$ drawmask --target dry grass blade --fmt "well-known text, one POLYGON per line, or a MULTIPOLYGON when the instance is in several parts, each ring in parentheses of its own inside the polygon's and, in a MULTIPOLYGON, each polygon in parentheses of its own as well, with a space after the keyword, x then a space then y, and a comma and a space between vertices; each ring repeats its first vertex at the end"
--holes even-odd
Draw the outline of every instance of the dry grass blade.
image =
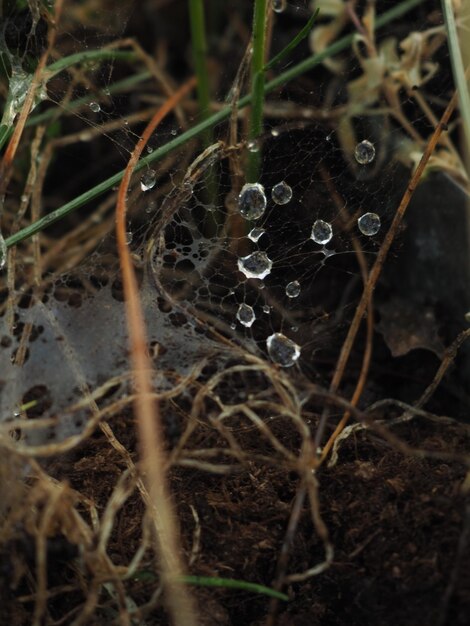
POLYGON ((175 624, 179 626, 191 626, 197 623, 192 599, 179 578, 183 573, 179 552, 180 548, 176 521, 173 513, 165 477, 165 464, 158 413, 158 406, 152 394, 151 366, 147 353, 147 345, 144 320, 139 298, 137 282, 126 240, 126 198, 133 171, 149 138, 159 123, 194 86, 196 81, 193 77, 179 89, 156 113, 146 128, 127 165, 119 190, 116 211, 116 233, 126 305, 126 314, 129 332, 131 352, 131 359, 137 392, 134 404, 137 420, 143 464, 153 509, 153 516, 162 576, 167 594, 167 605, 175 624))

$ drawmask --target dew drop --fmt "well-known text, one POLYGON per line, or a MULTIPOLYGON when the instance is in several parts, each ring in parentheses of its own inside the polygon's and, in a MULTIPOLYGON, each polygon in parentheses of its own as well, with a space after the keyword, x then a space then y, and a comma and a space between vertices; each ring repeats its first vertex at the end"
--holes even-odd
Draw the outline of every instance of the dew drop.
POLYGON ((1 233, 0 234, 0 270, 1 270, 5 267, 7 259, 7 248, 6 243, 1 233))
POLYGON ((291 200, 292 196, 292 189, 285 181, 281 181, 275 185, 272 189, 271 196, 274 203, 280 205, 285 205, 291 200))
POLYGON ((156 173, 154 169, 149 169, 142 175, 140 180, 141 184, 141 190, 145 192, 153 188, 156 182, 156 173))
POLYGON ((247 143, 247 148, 249 152, 253 153, 257 153, 259 150, 259 142, 256 140, 249 140, 247 143))
POLYGON ((371 163, 375 156, 375 147, 369 140, 364 140, 356 145, 354 155, 357 162, 362 165, 371 163))
POLYGON ((147 207, 145 210, 146 213, 149 214, 155 211, 156 206, 156 202, 155 201, 151 201, 147 206, 147 207))
POLYGON ((264 314, 269 314, 271 309, 269 305, 263 305, 262 309, 264 314))
POLYGON ((147 153, 150 154, 153 152, 153 147, 149 145, 147 145, 146 148, 147 153))
POLYGON ((294 342, 281 333, 274 333, 268 337, 266 341, 268 353, 271 359, 276 363, 282 367, 291 367, 299 358, 301 351, 300 347, 294 342))
POLYGON ((375 235, 379 232, 381 225, 381 221, 379 216, 375 213, 368 212, 361 216, 357 221, 358 227, 361 233, 367 236, 371 236, 375 235))
POLYGON ((466 313, 465 312, 464 318, 466 322, 470 323, 470 311, 466 313))
POLYGON ((176 136, 178 131, 176 129, 172 129, 170 132, 170 133, 172 136, 176 136))
POLYGON ((255 227, 249 232, 248 237, 252 242, 257 242, 260 238, 265 232, 264 228, 255 227))
POLYGON ((333 232, 331 224, 323 220, 316 220, 313 225, 311 235, 311 239, 317 243, 323 245, 327 243, 331 240, 333 236, 333 232))
POLYGON ((295 280, 288 283, 285 290, 286 295, 290 298, 295 298, 299 296, 301 289, 300 284, 299 282, 295 280))
POLYGON ((89 104, 89 108, 95 113, 99 113, 101 109, 99 103, 95 102, 90 102, 89 104))
POLYGON ((286 9, 287 5, 287 0, 272 0, 272 7, 273 11, 277 13, 281 13, 286 9))
POLYGON ((133 239, 133 235, 132 231, 127 231, 126 234, 126 241, 127 245, 129 245, 131 244, 133 239))
POLYGON ((238 320, 243 326, 247 327, 251 327, 255 320, 256 319, 254 311, 252 307, 242 302, 239 307, 236 316, 238 320))
POLYGON ((260 251, 256 251, 249 255, 238 259, 238 269, 248 278, 254 278, 263 279, 271 272, 272 262, 266 254, 265 252, 260 251))
POLYGON ((255 220, 261 217, 265 211, 267 202, 264 187, 258 183, 248 183, 243 186, 240 192, 238 199, 238 207, 242 216, 249 220, 255 220))
POLYGON ((273 128, 271 131, 271 135, 274 137, 278 137, 280 134, 279 130, 277 128, 273 128))

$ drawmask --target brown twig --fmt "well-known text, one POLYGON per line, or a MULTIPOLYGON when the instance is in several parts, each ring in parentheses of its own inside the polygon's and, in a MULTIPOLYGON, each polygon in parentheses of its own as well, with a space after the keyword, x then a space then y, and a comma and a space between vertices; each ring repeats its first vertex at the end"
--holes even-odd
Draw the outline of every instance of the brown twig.
MULTIPOLYGON (((370 272, 368 281, 365 287, 339 356, 338 362, 330 386, 330 391, 333 393, 337 391, 341 382, 360 324, 378 280, 383 266, 414 192, 420 180, 426 166, 439 140, 441 133, 446 128, 457 102, 457 93, 454 93, 431 137, 425 149, 421 159, 408 185, 396 212, 390 228, 385 237, 374 264, 370 272)), ((315 441, 318 447, 321 443, 328 418, 322 416, 317 431, 315 441)))
POLYGON ((163 449, 161 428, 157 404, 152 393, 151 365, 147 352, 147 343, 144 318, 140 302, 137 281, 126 239, 126 221, 127 205, 126 198, 132 174, 145 146, 158 124, 195 85, 197 80, 191 78, 167 100, 163 106, 157 111, 143 133, 130 158, 120 185, 116 210, 116 236, 121 269, 131 350, 131 360, 137 393, 134 403, 140 440, 141 453, 152 504, 154 508, 153 516, 163 581, 167 592, 167 605, 175 624, 179 626, 193 626, 197 622, 192 599, 179 579, 183 570, 179 553, 179 541, 176 522, 169 497, 169 492, 165 478, 165 459, 163 449))

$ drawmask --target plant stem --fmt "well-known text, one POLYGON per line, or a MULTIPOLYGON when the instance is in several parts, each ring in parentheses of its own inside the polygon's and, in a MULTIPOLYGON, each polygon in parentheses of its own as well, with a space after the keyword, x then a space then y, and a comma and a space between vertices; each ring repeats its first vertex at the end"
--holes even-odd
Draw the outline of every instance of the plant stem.
MULTIPOLYGON (((106 192, 121 181, 125 172, 121 171, 33 223, 12 235, 5 242, 10 247, 28 238, 52 224, 106 192)), ((134 171, 138 171, 152 163, 157 162, 173 151, 204 132, 207 128, 211 128, 229 118, 232 112, 231 107, 226 107, 156 150, 151 154, 140 160, 134 171)), ((329 46, 321 52, 310 57, 292 67, 264 85, 264 94, 272 92, 320 63, 325 59, 342 51, 351 45, 353 39, 353 35, 348 35, 329 46)), ((376 27, 381 28, 424 2, 424 0, 406 0, 379 16, 376 21, 376 27)), ((239 100, 237 104, 240 110, 250 104, 252 96, 248 94, 239 100)))
MULTIPOLYGON (((250 141, 255 142, 258 138, 262 131, 263 125, 263 113, 265 89, 264 90, 265 74, 264 70, 265 62, 266 28, 266 16, 267 0, 255 0, 253 19, 253 23, 252 44, 253 48, 251 74, 251 100, 252 106, 251 110, 249 136, 250 141)), ((260 150, 254 150, 249 152, 247 176, 248 182, 254 182, 259 178, 260 162, 260 150)))
MULTIPOLYGON (((200 120, 206 120, 210 115, 210 99, 208 75, 207 64, 207 47, 205 31, 205 21, 203 0, 188 0, 191 32, 193 59, 195 71, 197 79, 197 93, 199 106, 200 120)), ((207 147, 212 143, 212 135, 211 128, 208 128, 202 133, 204 146, 207 147)))

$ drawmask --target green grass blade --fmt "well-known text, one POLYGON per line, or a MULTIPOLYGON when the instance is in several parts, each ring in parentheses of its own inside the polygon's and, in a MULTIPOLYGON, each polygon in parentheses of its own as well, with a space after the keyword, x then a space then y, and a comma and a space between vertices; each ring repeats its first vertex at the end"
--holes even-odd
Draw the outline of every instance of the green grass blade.
MULTIPOLYGON (((448 37, 448 43, 455 84, 457 88, 460 105, 460 111, 467 148, 466 152, 470 154, 470 97, 468 80, 465 74, 465 70, 454 13, 451 0, 442 0, 442 5, 448 37)), ((468 37, 466 30, 463 37, 468 37)), ((468 13, 468 1, 466 7, 468 13)))
POLYGON ((292 41, 281 51, 272 59, 264 66, 264 72, 271 69, 289 55, 299 44, 302 40, 308 36, 319 13, 319 9, 317 9, 312 16, 311 16, 306 24, 292 41))
POLYGON ((188 584, 211 587, 222 587, 242 590, 260 594, 286 601, 290 600, 287 595, 265 586, 255 583, 251 583, 246 581, 234 579, 187 575, 181 577, 181 581, 188 584))
MULTIPOLYGON (((189 10, 191 33, 192 47, 194 64, 197 80, 197 89, 200 119, 207 119, 210 114, 210 98, 208 74, 207 63, 207 47, 205 31, 205 26, 204 7, 203 0, 189 0, 189 10)), ((212 135, 209 128, 204 132, 203 140, 205 147, 211 144, 212 135)))
MULTIPOLYGON (((123 171, 121 171, 84 193, 6 239, 6 245, 10 247, 28 238, 77 209, 109 190, 122 179, 123 171)), ((282 73, 264 85, 264 93, 267 94, 304 73, 331 56, 343 51, 351 45, 353 39, 353 35, 348 35, 329 46, 323 51, 308 58, 282 73)), ((173 151, 210 128, 229 118, 232 112, 231 107, 226 107, 169 142, 141 160, 136 168, 137 171, 151 163, 157 162, 173 151)), ((376 27, 381 28, 424 2, 426 0, 406 0, 379 16, 376 21, 376 27)), ((240 109, 251 103, 251 93, 238 100, 238 105, 240 109)))
POLYGON ((48 79, 71 66, 84 63, 89 63, 111 59, 112 60, 125 60, 133 62, 136 61, 137 57, 135 53, 131 51, 125 51, 114 49, 96 49, 72 54, 57 61, 48 66, 45 72, 48 79))

